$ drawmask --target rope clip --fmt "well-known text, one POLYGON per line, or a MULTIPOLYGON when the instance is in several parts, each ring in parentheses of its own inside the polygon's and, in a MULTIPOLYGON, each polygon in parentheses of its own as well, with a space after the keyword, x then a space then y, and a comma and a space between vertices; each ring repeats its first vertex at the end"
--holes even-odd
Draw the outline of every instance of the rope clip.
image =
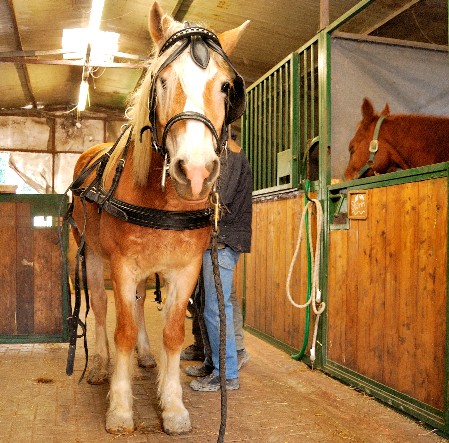
POLYGON ((219 200, 219 195, 216 191, 211 194, 210 201, 213 206, 214 212, 213 222, 213 226, 214 232, 218 232, 218 223, 220 219, 220 208, 221 208, 219 200))

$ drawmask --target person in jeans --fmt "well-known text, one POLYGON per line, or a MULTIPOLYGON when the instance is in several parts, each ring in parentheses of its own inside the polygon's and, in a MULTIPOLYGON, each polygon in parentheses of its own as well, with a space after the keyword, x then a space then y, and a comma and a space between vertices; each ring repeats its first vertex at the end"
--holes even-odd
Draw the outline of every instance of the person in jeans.
MULTIPOLYGON (((252 203, 252 177, 249 163, 241 148, 231 139, 221 158, 221 170, 217 188, 222 208, 222 213, 218 227, 218 261, 224 299, 226 318, 226 388, 232 390, 239 389, 238 362, 234 321, 233 304, 231 299, 234 270, 241 253, 250 252, 251 241, 252 203)), ((211 373, 193 380, 190 385, 194 391, 215 391, 220 389, 219 372, 219 318, 218 303, 213 274, 210 248, 203 255, 203 263, 202 276, 204 283, 204 321, 210 346, 211 358, 206 356, 202 366, 211 373)))
MULTIPOLYGON (((203 317, 204 311, 204 286, 198 284, 192 296, 192 302, 189 306, 189 310, 192 320, 192 332, 194 339, 194 343, 186 347, 181 354, 181 359, 192 361, 196 360, 204 362, 201 366, 189 366, 185 368, 186 375, 197 377, 202 377, 210 374, 213 369, 209 343, 203 317), (203 341, 203 334, 205 339, 203 341)), ((249 355, 245 348, 244 342, 243 325, 243 318, 240 306, 233 283, 230 296, 233 308, 233 312, 234 330, 239 370, 249 361, 249 355)))

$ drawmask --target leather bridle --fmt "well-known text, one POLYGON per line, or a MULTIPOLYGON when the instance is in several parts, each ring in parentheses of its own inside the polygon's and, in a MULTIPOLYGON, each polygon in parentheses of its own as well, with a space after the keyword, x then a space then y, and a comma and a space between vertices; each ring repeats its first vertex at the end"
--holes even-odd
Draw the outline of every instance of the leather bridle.
POLYGON ((375 154, 377 153, 378 149, 378 141, 380 129, 383 121, 389 115, 381 115, 378 120, 375 127, 373 135, 373 139, 371 141, 369 145, 369 158, 365 165, 361 168, 355 178, 362 178, 366 172, 371 168, 376 176, 376 172, 373 167, 374 163, 375 154))
POLYGON ((140 129, 140 140, 145 131, 151 130, 151 145, 153 149, 164 157, 166 171, 168 167, 169 156, 166 143, 169 132, 174 124, 183 120, 195 120, 204 124, 210 131, 215 141, 215 148, 218 155, 225 146, 229 138, 228 125, 240 117, 245 110, 245 87, 243 78, 237 72, 222 48, 218 38, 213 32, 201 27, 188 26, 177 32, 168 39, 159 51, 159 55, 163 54, 176 44, 180 43, 164 61, 152 77, 148 100, 149 124, 140 129), (213 50, 225 60, 235 75, 232 86, 228 90, 226 100, 225 119, 220 134, 207 116, 198 112, 186 111, 176 114, 170 118, 164 128, 160 144, 157 129, 157 113, 156 108, 157 96, 156 89, 157 81, 162 71, 179 57, 190 45, 190 54, 194 62, 203 69, 207 68, 210 57, 209 50, 213 50))

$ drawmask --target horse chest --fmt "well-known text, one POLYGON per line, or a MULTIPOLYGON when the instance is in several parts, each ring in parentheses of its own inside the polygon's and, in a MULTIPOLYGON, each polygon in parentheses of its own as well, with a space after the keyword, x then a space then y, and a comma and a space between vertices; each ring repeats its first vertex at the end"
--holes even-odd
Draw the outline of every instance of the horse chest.
POLYGON ((187 263, 200 252, 205 250, 209 242, 210 228, 182 231, 176 231, 141 227, 120 221, 108 215, 102 220, 99 236, 102 250, 108 257, 117 256, 124 258, 134 258, 142 268, 163 266, 168 264, 181 266, 187 263))

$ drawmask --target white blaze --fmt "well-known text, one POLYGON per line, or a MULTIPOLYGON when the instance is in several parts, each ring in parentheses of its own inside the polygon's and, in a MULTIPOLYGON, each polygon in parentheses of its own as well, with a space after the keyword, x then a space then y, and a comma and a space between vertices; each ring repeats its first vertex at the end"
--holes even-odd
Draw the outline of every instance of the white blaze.
MULTIPOLYGON (((183 90, 186 95, 186 100, 184 111, 196 112, 205 115, 205 109, 204 98, 203 96, 207 83, 217 72, 217 68, 215 63, 211 57, 207 68, 203 69, 194 63, 189 52, 185 52, 182 57, 181 63, 175 65, 183 90)), ((194 166, 204 165, 214 159, 215 155, 213 138, 209 128, 204 123, 189 118, 186 122, 186 128, 185 132, 179 140, 177 146, 177 156, 183 159, 185 163, 194 166)))

